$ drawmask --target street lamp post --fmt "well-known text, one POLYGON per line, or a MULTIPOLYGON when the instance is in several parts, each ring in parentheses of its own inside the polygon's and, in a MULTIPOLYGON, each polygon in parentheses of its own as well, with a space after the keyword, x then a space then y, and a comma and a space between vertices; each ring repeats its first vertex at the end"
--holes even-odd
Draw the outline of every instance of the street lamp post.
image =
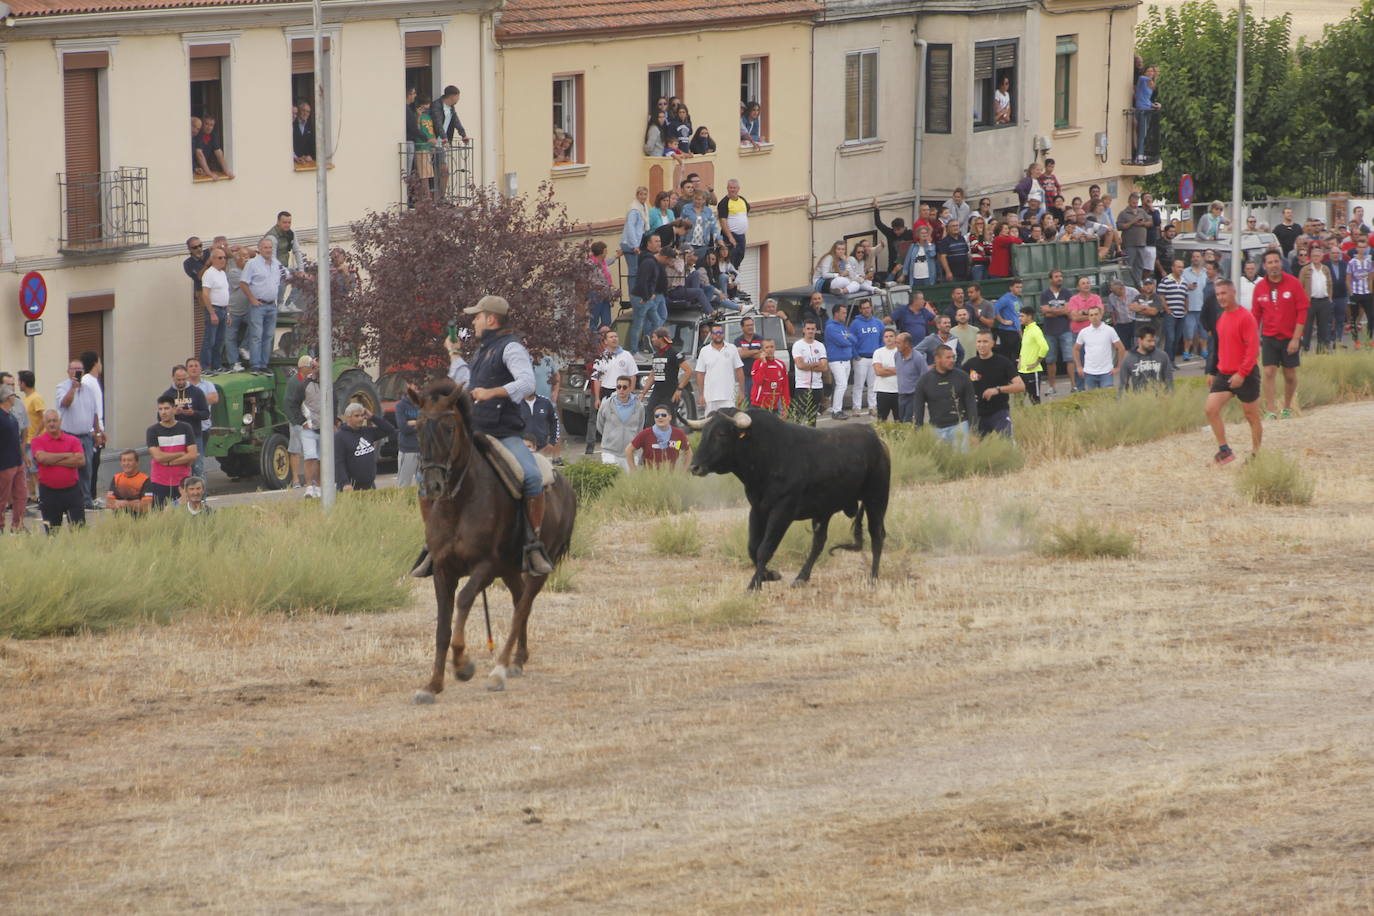
POLYGON ((321 396, 320 462, 321 500, 323 509, 327 514, 333 507, 336 495, 335 466, 334 406, 332 350, 331 276, 327 187, 327 162, 330 155, 329 98, 327 88, 329 74, 322 57, 322 23, 321 0, 313 0, 313 45, 316 91, 316 157, 317 225, 317 293, 319 328, 319 353, 321 396))
POLYGON ((1237 27, 1233 152, 1232 204, 1233 212, 1231 230, 1231 264, 1232 282, 1239 285, 1242 275, 1243 253, 1242 236, 1245 224, 1243 212, 1244 122, 1244 47, 1245 25, 1245 0, 1240 0, 1237 27))

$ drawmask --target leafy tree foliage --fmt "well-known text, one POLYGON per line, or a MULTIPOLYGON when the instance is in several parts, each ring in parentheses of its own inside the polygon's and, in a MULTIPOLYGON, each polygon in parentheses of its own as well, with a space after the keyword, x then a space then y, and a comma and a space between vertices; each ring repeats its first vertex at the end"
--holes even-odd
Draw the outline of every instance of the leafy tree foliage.
POLYGON ((1297 53, 1304 101, 1298 103, 1308 106, 1314 148, 1336 153, 1336 161, 1350 165, 1374 159, 1374 0, 1366 0, 1346 20, 1327 26, 1320 41, 1312 45, 1300 44, 1297 53))
MULTIPOLYGON (((1164 171, 1143 181, 1148 190, 1172 197, 1179 175, 1189 172, 1196 182, 1196 199, 1229 198, 1231 183, 1235 58, 1238 11, 1221 12, 1212 0, 1192 0, 1175 9, 1152 8, 1137 29, 1137 52, 1147 64, 1160 67, 1155 99, 1161 103, 1160 138, 1164 171)), ((1247 8, 1245 54, 1245 196, 1251 200, 1290 191, 1296 176, 1295 164, 1311 156, 1312 147, 1305 104, 1299 104, 1300 89, 1295 80, 1295 61, 1290 42, 1290 15, 1263 20, 1247 8)))
MULTIPOLYGON (((512 325, 526 336, 531 346, 570 356, 591 353, 595 340, 589 332, 586 301, 594 280, 588 267, 589 243, 569 241, 578 231, 546 183, 535 194, 506 198, 492 188, 478 188, 470 205, 455 206, 420 195, 414 208, 372 212, 354 223, 348 257, 358 271, 357 284, 332 284, 331 308, 336 351, 353 353, 387 371, 397 367, 417 375, 449 365, 442 339, 451 329, 469 329, 472 321, 461 311, 489 293, 502 296, 511 304, 512 325)), ((300 323, 302 338, 309 339, 319 331, 312 275, 307 273, 298 280, 306 305, 300 323)))

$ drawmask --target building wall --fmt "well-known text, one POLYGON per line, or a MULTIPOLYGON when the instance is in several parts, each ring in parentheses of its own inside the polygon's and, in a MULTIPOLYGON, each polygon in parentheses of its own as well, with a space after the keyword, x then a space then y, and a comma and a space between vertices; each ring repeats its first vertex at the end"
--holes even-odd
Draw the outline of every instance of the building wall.
MULTIPOLYGON (((114 292, 116 308, 106 316, 107 418, 115 445, 141 444, 154 396, 166 387, 170 366, 192 354, 191 284, 180 268, 188 235, 249 240, 270 228, 279 209, 293 212, 295 227, 313 238, 316 221, 315 171, 294 171, 289 154, 290 40, 283 27, 242 29, 228 58, 227 145, 235 180, 193 182, 189 146, 189 63, 181 34, 123 35, 111 51, 105 92, 109 154, 102 167, 146 166, 149 246, 117 254, 61 256, 57 250, 60 221, 57 173, 64 169, 63 81, 61 61, 52 40, 13 41, 5 49, 8 119, 8 178, 15 254, 10 282, 0 284, 0 368, 15 369, 29 365, 18 305, 18 277, 29 269, 41 270, 50 288, 45 332, 36 342, 38 388, 49 398, 67 361, 67 307, 70 296, 93 292, 114 292)), ((329 175, 330 221, 336 238, 369 209, 392 207, 400 196, 398 143, 403 139, 404 55, 402 34, 396 20, 362 20, 341 24, 331 50, 335 154, 329 175)), ((480 131, 479 17, 473 13, 447 17, 438 79, 466 87, 458 109, 471 136, 480 131)))
POLYGON ((501 174, 514 177, 520 192, 533 192, 541 182, 552 182, 556 198, 568 207, 569 215, 614 248, 637 185, 650 185, 649 169, 662 165, 666 183, 672 185, 672 161, 645 159, 642 149, 647 121, 648 69, 659 66, 682 64, 682 96, 696 125, 707 125, 718 144, 717 154, 688 160, 687 171, 713 169, 716 193, 723 196, 727 179, 738 178, 744 195, 758 211, 751 215, 749 243, 769 241, 769 282, 774 288, 804 282, 809 275, 806 204, 812 118, 810 100, 811 24, 791 23, 760 27, 608 40, 508 45, 501 49, 501 174), (554 75, 583 74, 583 164, 560 167, 552 166, 550 116, 554 75), (761 55, 770 58, 767 133, 771 144, 761 151, 743 150, 737 145, 740 60, 761 55))
POLYGON ((918 74, 920 55, 914 44, 912 15, 845 20, 817 25, 813 65, 814 107, 817 112, 812 142, 814 213, 812 263, 838 238, 872 230, 871 200, 878 197, 887 220, 900 215, 910 223, 915 190, 914 161, 914 131, 917 103, 925 81, 918 74), (877 100, 877 141, 847 144, 845 130, 847 53, 872 49, 878 50, 877 100))

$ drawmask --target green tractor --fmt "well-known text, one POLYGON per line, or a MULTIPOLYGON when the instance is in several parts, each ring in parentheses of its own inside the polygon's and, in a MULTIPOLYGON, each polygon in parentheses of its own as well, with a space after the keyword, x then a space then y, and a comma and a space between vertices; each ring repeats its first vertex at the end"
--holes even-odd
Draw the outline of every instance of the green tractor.
MULTIPOLYGON (((297 369, 297 359, 305 350, 294 333, 295 316, 289 313, 278 318, 278 341, 269 364, 269 374, 257 375, 248 372, 220 374, 212 378, 219 391, 219 402, 212 407, 206 454, 217 459, 222 470, 232 478, 238 479, 261 475, 265 489, 283 489, 291 484, 290 462, 288 453, 289 425, 284 407, 287 386, 297 369)), ((381 414, 381 401, 374 381, 351 355, 334 358, 330 376, 333 380, 334 408, 337 416, 349 402, 361 403, 374 413, 381 414)))

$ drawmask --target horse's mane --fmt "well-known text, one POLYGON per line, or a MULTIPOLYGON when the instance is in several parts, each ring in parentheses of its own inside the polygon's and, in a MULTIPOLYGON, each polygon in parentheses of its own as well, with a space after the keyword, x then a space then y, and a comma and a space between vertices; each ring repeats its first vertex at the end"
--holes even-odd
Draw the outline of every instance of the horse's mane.
POLYGON ((465 422, 470 422, 473 401, 465 389, 446 376, 428 383, 422 391, 421 396, 422 403, 433 405, 451 398, 458 393, 455 406, 465 422))

